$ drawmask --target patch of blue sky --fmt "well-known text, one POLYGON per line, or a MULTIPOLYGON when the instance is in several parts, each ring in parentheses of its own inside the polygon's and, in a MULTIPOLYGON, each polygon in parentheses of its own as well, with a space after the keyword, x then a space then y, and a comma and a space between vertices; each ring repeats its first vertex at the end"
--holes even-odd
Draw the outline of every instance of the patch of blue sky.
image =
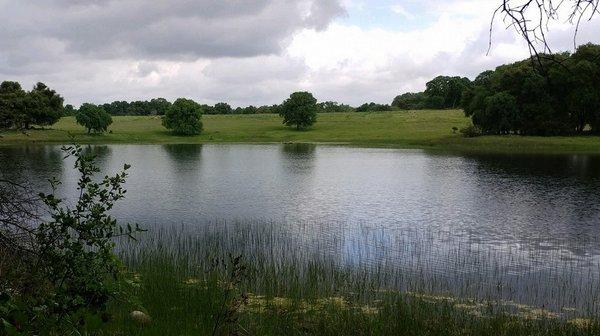
POLYGON ((437 19, 438 15, 428 9, 427 1, 407 0, 348 0, 344 2, 347 11, 347 15, 337 20, 339 22, 360 27, 364 29, 370 29, 377 28, 396 31, 410 31, 424 28, 430 25, 437 19))

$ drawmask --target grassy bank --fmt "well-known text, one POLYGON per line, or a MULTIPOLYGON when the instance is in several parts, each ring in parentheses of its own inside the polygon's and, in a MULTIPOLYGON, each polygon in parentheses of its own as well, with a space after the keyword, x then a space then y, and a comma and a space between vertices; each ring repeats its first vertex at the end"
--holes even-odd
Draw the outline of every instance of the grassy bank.
POLYGON ((413 148, 475 152, 506 152, 525 153, 534 152, 557 153, 594 153, 600 151, 600 137, 585 136, 573 137, 553 137, 489 136, 470 139, 466 139, 452 132, 453 127, 460 128, 470 123, 460 110, 442 111, 406 111, 390 112, 321 114, 317 124, 311 129, 304 131, 297 131, 283 126, 279 117, 275 115, 207 115, 203 117, 205 131, 201 136, 187 137, 173 136, 163 128, 159 117, 115 117, 114 122, 110 129, 112 133, 101 135, 87 135, 82 127, 76 124, 74 118, 70 117, 62 119, 49 130, 30 130, 25 134, 15 131, 1 133, 0 144, 35 143, 66 143, 71 141, 68 135, 73 134, 80 143, 135 143, 142 144, 227 142, 264 143, 299 142, 345 144, 357 146, 380 147, 413 148))
MULTIPOLYGON (((351 267, 340 265, 338 257, 326 252, 326 245, 319 249, 306 249, 307 234, 302 230, 293 235, 279 226, 266 223, 214 223, 218 225, 204 227, 194 234, 173 229, 150 230, 139 243, 127 242, 119 246, 121 257, 130 273, 126 299, 112 304, 112 319, 103 329, 103 334, 116 335, 453 335, 600 335, 600 325, 594 316, 574 309, 553 310, 488 295, 481 298, 460 297, 447 293, 434 293, 424 290, 437 279, 420 276, 421 290, 396 290, 393 285, 409 281, 399 269, 391 272, 383 267, 370 267, 365 251, 357 251, 356 263, 351 267), (143 326, 137 324, 129 315, 135 309, 148 314, 153 321, 143 326), (245 268, 242 272, 236 272, 240 264, 245 268), (235 256, 240 256, 239 263, 235 262, 235 256)), ((500 283, 481 280, 481 284, 494 291, 500 283)), ((565 296, 570 289, 565 283, 553 296, 565 296)), ((466 289, 474 285, 471 281, 460 284, 466 289)), ((539 289, 535 286, 527 289, 533 294, 539 289)))

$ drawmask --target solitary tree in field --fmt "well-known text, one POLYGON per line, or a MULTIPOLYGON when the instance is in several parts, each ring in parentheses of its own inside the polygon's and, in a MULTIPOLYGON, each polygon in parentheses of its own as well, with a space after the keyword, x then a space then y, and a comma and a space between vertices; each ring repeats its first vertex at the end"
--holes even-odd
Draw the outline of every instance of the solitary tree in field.
POLYGON ((112 125, 112 118, 103 108, 93 104, 86 103, 81 106, 76 115, 76 119, 77 123, 83 126, 87 129, 87 133, 90 134, 92 131, 101 133, 106 131, 111 123, 112 125))
POLYGON ((203 108, 197 103, 190 99, 178 98, 167 111, 163 118, 162 122, 163 126, 177 134, 182 135, 196 135, 201 133, 203 126, 201 119, 203 108))
POLYGON ((306 128, 314 124, 317 119, 317 101, 310 92, 296 92, 291 94, 289 98, 283 102, 280 108, 279 114, 283 119, 283 124, 290 126, 295 126, 297 130, 306 128))

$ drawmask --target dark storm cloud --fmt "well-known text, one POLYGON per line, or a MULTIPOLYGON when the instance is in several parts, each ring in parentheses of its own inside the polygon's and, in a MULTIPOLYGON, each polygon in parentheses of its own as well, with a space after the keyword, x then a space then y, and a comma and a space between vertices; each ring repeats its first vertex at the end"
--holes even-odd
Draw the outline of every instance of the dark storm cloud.
POLYGON ((38 49, 42 41, 50 41, 63 47, 65 53, 80 55, 90 58, 120 58, 191 59, 203 57, 246 57, 279 53, 294 32, 303 28, 324 29, 333 18, 344 12, 337 0, 129 0, 44 0, 18 1, 0 0, 0 60, 16 66, 35 61, 36 57, 43 58, 44 49, 38 49), (22 54, 34 55, 23 59, 22 54))

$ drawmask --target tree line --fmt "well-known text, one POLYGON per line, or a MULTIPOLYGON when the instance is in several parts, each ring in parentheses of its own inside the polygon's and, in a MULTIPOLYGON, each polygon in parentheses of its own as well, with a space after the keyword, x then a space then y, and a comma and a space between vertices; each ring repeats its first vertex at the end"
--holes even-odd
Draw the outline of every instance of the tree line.
MULTIPOLYGON (((600 133, 600 45, 587 44, 579 47, 574 54, 566 53, 540 55, 514 63, 500 66, 493 70, 484 71, 472 81, 465 77, 439 76, 428 82, 423 92, 401 94, 394 98, 391 104, 366 103, 356 108, 332 101, 310 103, 310 113, 362 112, 427 109, 463 109, 466 116, 471 118, 474 126, 473 134, 567 135, 587 132, 600 133)), ((170 111, 181 107, 182 101, 177 106, 163 98, 131 102, 119 101, 98 105, 86 103, 76 110, 72 105, 63 106, 64 98, 42 83, 38 83, 29 91, 24 91, 18 82, 5 81, 0 84, 0 128, 28 129, 34 126, 48 126, 54 124, 64 115, 74 115, 78 123, 84 126, 89 133, 106 131, 112 120, 111 116, 132 115, 157 115, 164 116, 170 111)), ((201 114, 250 114, 269 113, 284 116, 289 112, 286 102, 258 107, 252 106, 232 108, 229 104, 223 102, 212 105, 202 104, 186 99, 186 104, 201 114)), ((299 122, 300 127, 307 127, 303 122, 299 122)), ((201 130, 195 122, 194 129, 201 130)))
MULTIPOLYGON (((190 99, 180 98, 171 105, 162 118, 162 123, 165 128, 172 131, 175 135, 196 135, 201 133, 203 129, 203 124, 201 120, 203 114, 206 114, 206 105, 201 105, 190 99)), ((317 119, 317 114, 323 105, 318 103, 312 94, 308 92, 294 92, 282 104, 272 106, 271 113, 276 112, 282 117, 283 124, 294 127, 298 130, 307 128, 313 125, 317 119)), ((214 106, 225 107, 218 104, 214 106)))
MULTIPOLYGON (((148 101, 135 101, 131 102, 123 101, 116 101, 99 105, 102 109, 112 116, 131 116, 164 115, 173 104, 164 98, 156 98, 148 101)), ((243 107, 237 107, 233 108, 230 104, 224 102, 220 102, 213 105, 205 104, 200 104, 204 114, 210 115, 245 114, 279 114, 280 104, 257 106, 250 105, 243 107)), ((317 103, 318 112, 322 113, 351 112, 357 110, 349 105, 331 101, 326 101, 317 103)), ((68 104, 65 108, 65 115, 75 115, 78 111, 68 104)))
POLYGON ((600 45, 587 44, 579 47, 574 54, 565 53, 542 56, 498 67, 494 70, 481 73, 464 93, 462 102, 466 116, 471 117, 474 125, 480 128, 484 134, 561 135, 580 134, 584 132, 600 133, 600 45))
POLYGON ((392 102, 391 107, 404 110, 435 109, 455 109, 461 107, 461 100, 463 92, 471 86, 471 82, 467 77, 451 76, 439 76, 426 83, 426 87, 425 91, 415 93, 411 92, 402 94, 395 97, 392 102))

